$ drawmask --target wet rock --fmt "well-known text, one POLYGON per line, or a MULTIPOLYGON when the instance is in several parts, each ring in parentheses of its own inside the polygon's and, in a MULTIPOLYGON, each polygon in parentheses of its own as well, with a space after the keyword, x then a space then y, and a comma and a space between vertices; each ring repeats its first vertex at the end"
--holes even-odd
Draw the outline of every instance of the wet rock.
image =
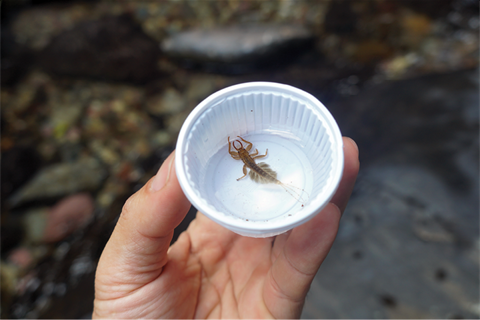
POLYGON ((106 175, 106 172, 102 165, 95 158, 84 158, 72 163, 62 163, 50 166, 43 169, 27 184, 11 197, 10 202, 12 206, 17 206, 26 202, 37 200, 48 199, 60 197, 80 191, 92 191, 98 189, 106 175))
POLYGON ((454 314, 458 317, 477 319, 479 295, 479 271, 478 248, 479 220, 478 87, 478 69, 399 81, 392 81, 366 89, 354 97, 328 104, 345 135, 354 137, 359 146, 362 167, 354 192, 343 217, 335 243, 311 287, 310 296, 317 297, 321 295, 323 299, 307 297, 303 317, 328 318, 446 318, 454 314))
POLYGON ((293 61, 298 54, 306 49, 312 44, 313 35, 306 27, 299 25, 265 24, 261 25, 238 25, 227 27, 221 27, 209 29, 196 29, 178 33, 164 40, 161 47, 166 53, 182 62, 185 66, 200 67, 206 70, 222 73, 244 73, 253 71, 264 67, 278 65, 293 61))
POLYGON ((471 308, 478 300, 478 260, 465 258, 465 254, 473 243, 465 244, 478 238, 478 231, 464 229, 462 225, 467 218, 470 224, 478 225, 478 217, 474 220, 468 218, 473 208, 460 207, 458 199, 454 197, 446 184, 427 168, 419 166, 380 164, 363 170, 354 194, 343 217, 336 240, 328 257, 322 265, 322 271, 316 277, 309 293, 310 297, 321 295, 324 299, 308 299, 302 317, 311 318, 393 318, 445 318, 454 309, 466 318, 477 318, 471 308), (470 240, 462 242, 458 241, 462 236, 470 240), (460 287, 460 296, 453 293, 460 287), (343 301, 336 304, 331 301, 343 301))
POLYGON ((147 36, 128 14, 118 16, 107 16, 97 20, 81 22, 71 29, 63 32, 54 38, 41 54, 40 65, 49 72, 62 75, 99 78, 103 80, 126 81, 137 83, 143 83, 157 76, 156 63, 160 52, 157 43, 147 36))
POLYGON ((456 152, 472 148, 478 136, 478 115, 477 111, 479 102, 478 93, 478 69, 438 75, 434 75, 399 81, 390 81, 365 90, 355 97, 332 103, 329 107, 345 135, 352 136, 363 151, 360 155, 362 161, 370 161, 391 152, 398 152, 401 143, 405 148, 396 160, 403 161, 424 158, 433 170, 437 170, 454 188, 455 181, 466 176, 459 171, 459 166, 454 164, 452 158, 456 152), (470 120, 466 120, 467 113, 470 120))

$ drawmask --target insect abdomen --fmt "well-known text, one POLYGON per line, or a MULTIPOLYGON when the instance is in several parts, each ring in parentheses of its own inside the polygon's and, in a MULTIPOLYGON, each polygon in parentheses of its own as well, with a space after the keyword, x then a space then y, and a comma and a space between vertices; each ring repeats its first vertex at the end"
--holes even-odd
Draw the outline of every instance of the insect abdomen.
POLYGON ((281 184, 279 180, 276 179, 277 175, 277 173, 271 169, 269 165, 265 163, 260 163, 257 165, 255 164, 254 168, 250 170, 249 175, 252 180, 259 183, 268 183, 281 184))
POLYGON ((249 175, 252 180, 258 183, 272 183, 279 184, 280 182, 276 179, 277 173, 271 169, 269 165, 265 163, 260 163, 257 165, 252 157, 245 151, 241 150, 239 153, 240 157, 244 163, 250 170, 249 175))

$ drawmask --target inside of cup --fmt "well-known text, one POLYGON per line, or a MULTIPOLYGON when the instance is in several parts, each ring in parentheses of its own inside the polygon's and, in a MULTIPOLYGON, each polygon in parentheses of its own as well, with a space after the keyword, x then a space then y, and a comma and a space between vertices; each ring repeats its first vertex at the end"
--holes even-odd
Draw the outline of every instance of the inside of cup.
MULTIPOLYGON (((187 175, 193 190, 207 208, 216 214, 228 218, 259 223, 278 221, 294 216, 316 201, 330 182, 335 153, 332 149, 332 134, 321 111, 300 97, 262 88, 257 91, 240 92, 214 101, 196 120, 187 136, 185 166, 187 175), (269 184, 261 185, 253 181, 249 175, 237 181, 243 174, 243 162, 230 156, 228 139, 241 141, 244 148, 249 144, 242 141, 238 136, 252 144, 251 154, 258 150, 259 155, 265 154, 268 148, 268 156, 255 161, 267 163, 276 172, 282 185, 269 184)), ((237 152, 231 145, 230 151, 237 152)))

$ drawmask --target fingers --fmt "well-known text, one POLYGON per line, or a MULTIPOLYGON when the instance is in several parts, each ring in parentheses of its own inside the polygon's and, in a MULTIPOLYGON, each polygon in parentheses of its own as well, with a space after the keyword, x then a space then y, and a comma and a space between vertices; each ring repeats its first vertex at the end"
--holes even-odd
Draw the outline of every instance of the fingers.
POLYGON ((339 208, 331 202, 322 212, 308 222, 292 230, 286 239, 281 239, 284 243, 283 250, 279 250, 278 256, 275 260, 265 282, 264 293, 265 302, 268 308, 275 318, 299 318, 303 305, 305 297, 310 287, 310 285, 318 269, 325 258, 332 245, 338 229, 338 225, 341 214, 339 208))
POLYGON ((359 155, 358 148, 355 142, 351 138, 343 137, 344 149, 344 169, 342 179, 336 192, 331 201, 339 207, 342 213, 343 213, 346 207, 354 186, 359 169, 359 155))
POLYGON ((343 137, 345 159, 343 176, 336 193, 329 204, 316 216, 308 222, 294 229, 289 233, 277 236, 272 253, 273 265, 265 283, 265 302, 275 317, 288 318, 300 317, 305 297, 312 281, 318 269, 328 253, 336 235, 341 214, 345 209, 353 188, 359 170, 358 147, 352 139, 343 137))
MULTIPOLYGON (((175 172, 174 163, 174 152, 164 162, 156 176, 151 179, 144 187, 128 199, 113 233, 103 252, 97 271, 97 286, 100 285, 98 278, 106 285, 121 285, 129 290, 133 290, 142 285, 151 281, 159 275, 166 262, 168 250, 174 229, 183 219, 188 211, 190 205, 179 185, 175 172)), ((108 290, 112 293, 117 290, 108 290)), ((118 291, 119 295, 123 289, 118 291)))

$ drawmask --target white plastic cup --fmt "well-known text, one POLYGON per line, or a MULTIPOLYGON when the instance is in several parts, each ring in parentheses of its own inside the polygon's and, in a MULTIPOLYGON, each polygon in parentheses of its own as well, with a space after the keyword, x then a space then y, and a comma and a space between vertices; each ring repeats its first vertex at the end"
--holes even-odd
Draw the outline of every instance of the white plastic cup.
POLYGON ((264 237, 278 235, 306 222, 319 213, 328 203, 333 196, 342 177, 344 161, 342 136, 335 120, 323 104, 310 94, 289 85, 267 82, 251 82, 228 87, 209 96, 194 109, 183 124, 177 141, 175 162, 177 177, 186 196, 195 207, 215 222, 243 236, 264 237), (243 161, 234 159, 229 153, 228 136, 230 141, 239 140, 238 136, 252 143, 251 154, 257 149, 262 156, 268 148, 268 155, 256 162, 266 162, 277 174, 277 178, 288 190, 277 184, 259 184, 250 179, 249 175, 237 181, 243 174, 243 161))

